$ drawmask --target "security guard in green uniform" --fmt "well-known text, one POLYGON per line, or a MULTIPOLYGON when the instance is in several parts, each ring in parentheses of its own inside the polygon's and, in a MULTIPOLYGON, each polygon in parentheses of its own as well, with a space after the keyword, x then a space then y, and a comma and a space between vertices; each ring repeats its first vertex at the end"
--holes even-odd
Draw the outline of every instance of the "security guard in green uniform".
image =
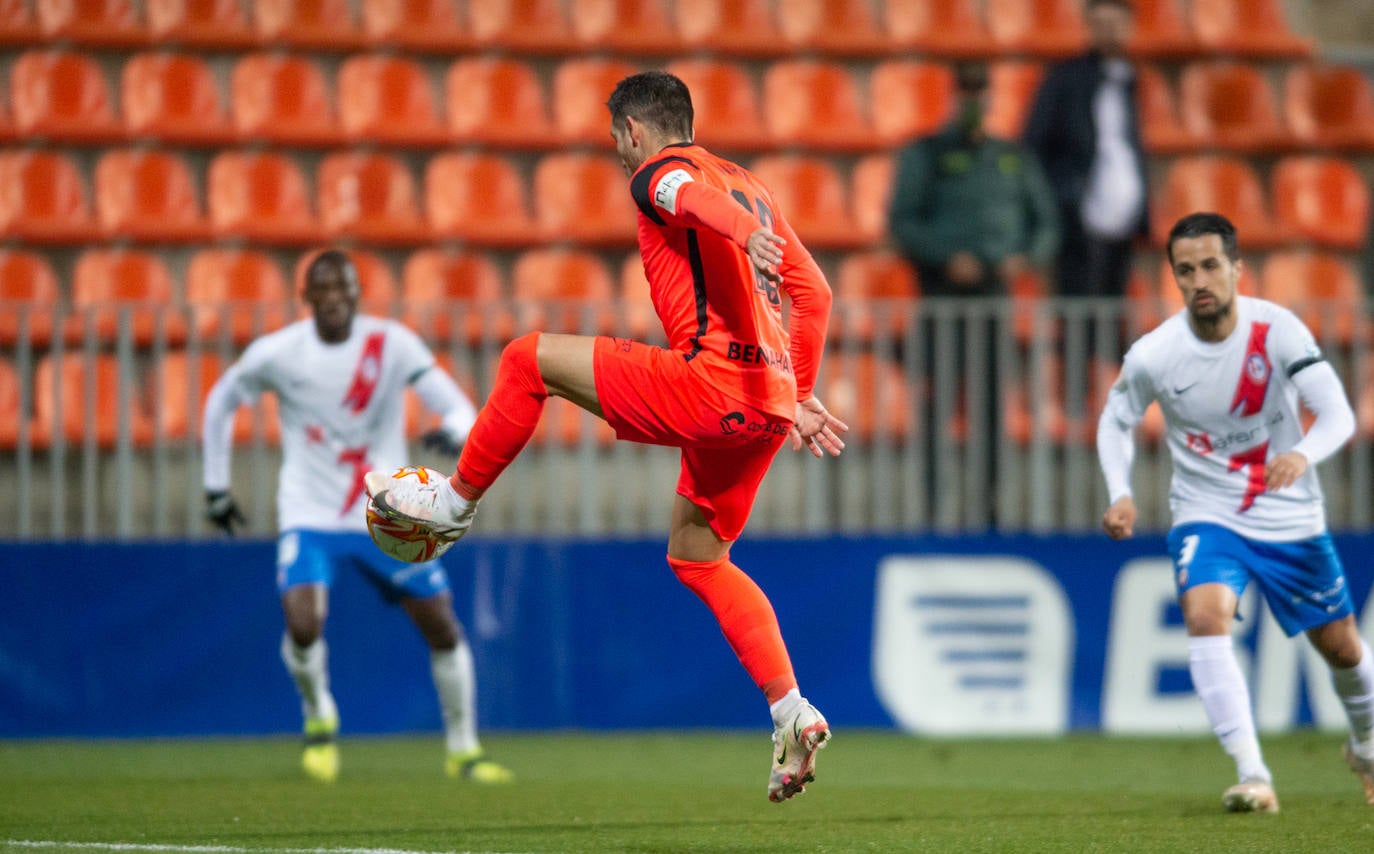
POLYGON ((988 296, 1006 294, 1008 283, 1031 269, 1045 268, 1053 262, 1060 242, 1055 200, 1037 161, 1020 143, 988 136, 982 126, 988 97, 988 74, 985 65, 968 63, 957 67, 958 105, 952 122, 942 132, 910 142, 899 154, 889 213, 889 229, 899 251, 917 268, 924 296, 988 296))

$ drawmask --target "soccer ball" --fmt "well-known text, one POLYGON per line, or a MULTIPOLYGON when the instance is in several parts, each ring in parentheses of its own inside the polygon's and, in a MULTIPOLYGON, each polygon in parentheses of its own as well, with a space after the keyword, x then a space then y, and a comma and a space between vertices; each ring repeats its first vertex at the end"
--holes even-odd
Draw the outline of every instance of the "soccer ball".
MULTIPOLYGON (((456 540, 438 536, 420 524, 406 520, 388 518, 380 513, 373 501, 369 499, 366 509, 366 524, 372 540, 385 554, 405 562, 420 563, 438 558, 450 548, 456 540)), ((431 478, 445 477, 437 471, 419 466, 404 466, 391 475, 392 479, 418 478, 426 482, 431 478)))

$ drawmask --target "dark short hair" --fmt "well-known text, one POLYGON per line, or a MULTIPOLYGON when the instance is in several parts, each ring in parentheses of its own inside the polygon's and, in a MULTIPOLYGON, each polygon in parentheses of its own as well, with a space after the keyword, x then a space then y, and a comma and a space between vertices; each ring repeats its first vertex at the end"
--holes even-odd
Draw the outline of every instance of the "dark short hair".
POLYGON ((320 252, 311 259, 305 271, 302 287, 308 287, 316 270, 326 265, 335 267, 342 277, 356 286, 360 283, 355 264, 346 252, 336 249, 327 249, 320 252))
POLYGON ((1173 262, 1172 248, 1175 240, 1197 238, 1210 234, 1214 234, 1220 237, 1224 253, 1233 261, 1239 259, 1237 232, 1235 226, 1223 215, 1211 212, 1198 212, 1186 216, 1177 221, 1170 231, 1166 246, 1170 263, 1173 262))
POLYGON ((677 77, 665 71, 648 71, 626 77, 618 83, 607 102, 613 123, 620 124, 628 117, 632 117, 663 132, 686 139, 692 139, 694 112, 688 87, 677 77))

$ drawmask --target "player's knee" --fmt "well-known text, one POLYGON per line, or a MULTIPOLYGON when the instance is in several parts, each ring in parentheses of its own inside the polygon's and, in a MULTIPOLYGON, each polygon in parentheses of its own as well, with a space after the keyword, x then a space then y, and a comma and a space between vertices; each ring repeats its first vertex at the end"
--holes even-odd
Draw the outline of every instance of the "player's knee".
POLYGON ((302 648, 308 647, 314 643, 321 637, 323 629, 323 619, 313 614, 287 615, 286 627, 287 632, 295 646, 302 648))
POLYGON ((501 368, 507 370, 526 375, 538 376, 538 343, 540 332, 534 331, 520 336, 509 342, 503 350, 501 358, 501 368))
POLYGON ((714 560, 706 561, 691 561, 676 559, 669 556, 668 563, 677 578, 682 584, 695 591, 716 576, 729 561, 728 556, 714 560))

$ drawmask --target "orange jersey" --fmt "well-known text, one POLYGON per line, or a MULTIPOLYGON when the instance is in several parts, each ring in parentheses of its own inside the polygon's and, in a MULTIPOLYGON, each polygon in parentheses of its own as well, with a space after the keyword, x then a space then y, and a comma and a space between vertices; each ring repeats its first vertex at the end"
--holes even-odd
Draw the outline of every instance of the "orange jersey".
POLYGON ((672 348, 688 360, 703 360, 713 385, 736 399, 791 419, 797 401, 811 396, 823 348, 831 294, 823 275, 786 221, 768 189, 747 170, 692 143, 670 145, 644 163, 631 178, 631 193, 639 209, 638 240, 653 303, 672 348), (751 232, 765 225, 785 239, 780 285, 758 273, 743 248, 751 232), (783 321, 781 292, 792 301, 790 328, 783 321))

